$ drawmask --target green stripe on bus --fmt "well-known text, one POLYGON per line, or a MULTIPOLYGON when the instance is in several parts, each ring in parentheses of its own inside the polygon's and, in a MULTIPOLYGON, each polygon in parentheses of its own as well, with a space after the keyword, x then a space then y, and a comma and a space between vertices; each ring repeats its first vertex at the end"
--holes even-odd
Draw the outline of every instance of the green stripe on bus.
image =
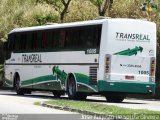
POLYGON ((3 84, 4 87, 13 87, 13 81, 6 79, 4 79, 3 84))
POLYGON ((51 81, 56 80, 56 76, 50 75, 45 75, 47 76, 42 76, 34 78, 27 80, 21 81, 21 85, 23 86, 24 85, 30 85, 31 83, 31 85, 35 83, 38 83, 51 81))
POLYGON ((127 81, 121 82, 123 81, 117 82, 119 81, 115 82, 117 81, 111 81, 99 80, 98 83, 98 91, 103 92, 109 91, 116 92, 126 92, 130 93, 128 92, 133 93, 149 93, 149 90, 151 90, 153 95, 154 93, 155 95, 155 87, 156 87, 155 83, 143 82, 135 82, 137 81, 133 82, 127 81), (151 87, 146 87, 149 86, 151 87))

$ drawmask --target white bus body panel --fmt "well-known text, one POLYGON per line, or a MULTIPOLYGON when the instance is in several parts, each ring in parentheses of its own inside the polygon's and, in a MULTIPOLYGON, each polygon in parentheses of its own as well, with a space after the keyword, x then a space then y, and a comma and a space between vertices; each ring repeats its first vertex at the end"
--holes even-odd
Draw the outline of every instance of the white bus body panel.
POLYGON ((113 81, 134 81, 149 82, 150 76, 150 66, 151 58, 155 58, 156 56, 156 27, 155 23, 140 20, 124 19, 111 19, 106 23, 104 24, 102 32, 102 38, 100 52, 100 62, 99 78, 100 80, 105 79, 113 81), (108 75, 106 75, 105 70, 105 55, 107 54, 111 55, 111 59, 110 70, 109 78, 107 79, 108 75), (134 49, 135 47, 139 48, 139 47, 144 49, 141 51, 135 51, 135 54, 130 55, 121 55, 115 54, 121 51, 134 49), (126 79, 126 76, 134 76, 134 79, 126 79), (141 74, 141 72, 145 73, 147 74, 141 74))

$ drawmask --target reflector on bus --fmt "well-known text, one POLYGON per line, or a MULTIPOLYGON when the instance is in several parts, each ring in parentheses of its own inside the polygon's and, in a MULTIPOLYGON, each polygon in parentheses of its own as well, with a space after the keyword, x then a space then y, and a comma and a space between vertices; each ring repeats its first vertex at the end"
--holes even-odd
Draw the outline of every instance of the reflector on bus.
POLYGON ((152 57, 151 60, 151 66, 150 70, 151 82, 154 82, 155 78, 155 58, 152 57))

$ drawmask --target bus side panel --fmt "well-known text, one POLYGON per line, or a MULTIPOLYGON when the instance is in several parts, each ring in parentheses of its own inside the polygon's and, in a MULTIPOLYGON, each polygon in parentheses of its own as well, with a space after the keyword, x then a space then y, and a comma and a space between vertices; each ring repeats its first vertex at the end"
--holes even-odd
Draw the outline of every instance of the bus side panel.
POLYGON ((3 86, 5 87, 8 87, 13 88, 14 83, 13 80, 13 66, 9 65, 5 65, 5 69, 4 67, 5 71, 4 78, 3 82, 3 86))
MULTIPOLYGON (((94 86, 90 85, 90 81, 89 70, 90 66, 78 65, 54 65, 50 66, 46 65, 32 65, 34 66, 30 66, 32 70, 32 73, 35 73, 31 75, 33 77, 30 78, 30 77, 26 76, 26 77, 31 79, 29 79, 22 78, 22 80, 21 84, 23 88, 30 88, 44 90, 66 90, 66 86, 68 74, 71 73, 74 75, 77 85, 77 92, 95 92, 97 91, 95 85, 94 86), (76 74, 75 72, 76 70, 76 74)), ((23 69, 26 70, 25 66, 23 69)), ((29 74, 29 72, 26 73, 29 74)))
MULTIPOLYGON (((24 88, 53 91, 56 90, 66 90, 66 86, 68 74, 71 73, 74 75, 77 85, 77 92, 94 92, 98 90, 96 90, 97 78, 92 81, 91 81, 90 76, 90 71, 92 70, 93 72, 97 71, 97 69, 98 61, 96 63, 95 60, 96 59, 98 60, 98 54, 88 54, 87 55, 85 51, 73 51, 69 52, 66 51, 62 52, 56 52, 28 53, 13 53, 11 57, 11 59, 15 59, 12 61, 8 60, 7 63, 10 68, 9 72, 6 71, 6 74, 8 74, 8 79, 10 77, 10 73, 13 73, 11 81, 13 81, 15 72, 16 73, 18 73, 20 77, 21 87, 24 88), (34 59, 38 61, 39 58, 40 63, 34 63, 34 59), (95 82, 94 85, 91 82, 95 82), (52 57, 47 57, 50 56, 52 57)), ((95 73, 96 78, 97 77, 97 73, 95 73)))

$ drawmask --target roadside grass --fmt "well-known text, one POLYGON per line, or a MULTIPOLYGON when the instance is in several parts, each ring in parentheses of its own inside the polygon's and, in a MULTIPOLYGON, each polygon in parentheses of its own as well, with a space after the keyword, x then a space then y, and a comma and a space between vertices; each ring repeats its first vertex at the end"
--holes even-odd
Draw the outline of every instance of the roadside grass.
POLYGON ((160 119, 160 112, 158 111, 154 111, 142 109, 132 109, 119 107, 112 105, 107 105, 96 103, 90 103, 86 101, 81 101, 65 100, 49 100, 51 101, 46 101, 43 103, 50 105, 56 106, 67 107, 73 109, 78 109, 83 111, 83 110, 96 113, 99 114, 111 115, 115 116, 120 115, 124 116, 125 115, 133 115, 137 117, 138 118, 142 117, 143 114, 143 117, 148 116, 153 116, 154 118, 155 114, 157 118, 157 115, 160 119))
POLYGON ((34 105, 38 105, 38 106, 42 104, 39 102, 34 102, 34 105))

